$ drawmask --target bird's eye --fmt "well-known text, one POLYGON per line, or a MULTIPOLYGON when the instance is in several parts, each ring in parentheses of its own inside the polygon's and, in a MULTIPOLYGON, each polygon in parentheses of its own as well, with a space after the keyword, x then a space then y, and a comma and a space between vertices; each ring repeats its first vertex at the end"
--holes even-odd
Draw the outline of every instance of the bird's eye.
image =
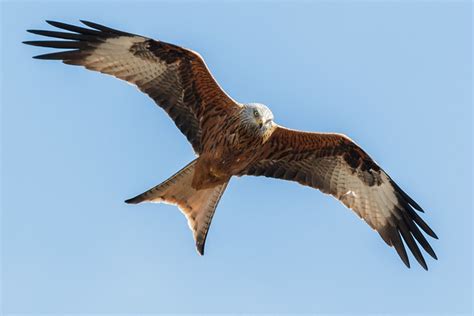
POLYGON ((253 113, 255 117, 259 117, 259 112, 256 110, 255 109, 253 113))

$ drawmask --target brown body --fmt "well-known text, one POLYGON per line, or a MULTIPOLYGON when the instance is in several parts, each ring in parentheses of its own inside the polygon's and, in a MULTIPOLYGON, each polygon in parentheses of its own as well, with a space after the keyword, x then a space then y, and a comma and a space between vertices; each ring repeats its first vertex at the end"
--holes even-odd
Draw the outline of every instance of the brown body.
POLYGON ((196 162, 195 174, 192 184, 195 189, 205 189, 228 182, 232 176, 240 174, 244 170, 257 159, 258 155, 254 148, 260 148, 263 144, 263 140, 258 138, 252 130, 244 128, 240 123, 239 118, 243 109, 240 107, 233 107, 229 116, 234 119, 228 119, 216 117, 212 120, 214 124, 209 126, 203 126, 201 129, 206 131, 203 135, 204 145, 200 154, 196 162), (215 122, 220 122, 216 125, 215 122))
POLYGON ((126 80, 151 97, 171 118, 190 143, 198 157, 177 173, 161 184, 125 202, 138 203, 145 201, 174 203, 186 215, 200 254, 204 254, 204 244, 215 209, 232 176, 254 175, 294 181, 320 190, 335 197, 352 210, 378 232, 387 244, 394 247, 405 264, 410 266, 403 240, 423 268, 428 269, 418 244, 436 260, 436 255, 421 231, 434 238, 438 237, 416 212, 422 210, 360 147, 347 137, 339 134, 313 133, 286 129, 273 123, 273 115, 268 108, 260 104, 240 104, 228 96, 219 86, 207 68, 201 56, 193 51, 168 43, 116 30, 94 23, 82 21, 88 28, 48 21, 52 25, 63 31, 28 30, 32 33, 61 40, 24 42, 29 45, 66 49, 62 51, 38 56, 34 58, 60 60, 67 64, 78 65, 126 80))

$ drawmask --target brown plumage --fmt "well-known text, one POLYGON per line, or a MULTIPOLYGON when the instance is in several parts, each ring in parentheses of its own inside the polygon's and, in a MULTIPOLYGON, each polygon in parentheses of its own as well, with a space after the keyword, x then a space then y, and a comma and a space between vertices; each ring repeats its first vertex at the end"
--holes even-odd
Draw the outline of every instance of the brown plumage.
POLYGON ((317 189, 338 199, 375 229, 387 244, 394 247, 405 264, 410 267, 403 240, 419 263, 427 270, 427 266, 418 244, 436 260, 436 255, 421 231, 434 238, 438 238, 431 228, 415 213, 422 210, 362 149, 346 136, 338 134, 310 133, 287 129, 274 123, 271 111, 263 104, 240 104, 230 98, 219 86, 198 54, 190 50, 160 41, 116 30, 94 23, 82 21, 88 28, 48 21, 51 25, 70 32, 32 30, 28 32, 63 40, 57 41, 29 41, 24 43, 31 45, 67 49, 59 52, 36 56, 35 58, 61 60, 67 64, 78 65, 123 79, 135 85, 164 109, 191 144, 198 158, 163 183, 127 201, 127 203, 154 202, 165 202, 177 205, 187 218, 193 232, 199 254, 203 254, 205 242, 214 211, 232 176, 255 175, 294 181, 317 189))

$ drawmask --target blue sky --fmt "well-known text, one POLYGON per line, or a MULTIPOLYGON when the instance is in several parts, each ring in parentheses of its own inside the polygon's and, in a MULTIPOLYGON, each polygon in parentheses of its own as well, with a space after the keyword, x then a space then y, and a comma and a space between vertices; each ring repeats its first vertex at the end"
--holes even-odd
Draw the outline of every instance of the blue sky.
POLYGON ((2 2, 2 63, 1 162, 2 312, 7 313, 135 313, 208 312, 355 313, 470 313, 472 306, 472 42, 470 2, 425 1, 357 2, 166 2, 16 2, 2 2), (198 256, 184 217, 175 207, 166 205, 126 205, 122 201, 162 181, 193 159, 193 150, 163 111, 136 89, 114 78, 58 63, 30 59, 45 50, 20 44, 35 37, 24 30, 48 28, 45 19, 76 23, 82 18, 198 50, 223 88, 237 101, 265 103, 272 109, 277 123, 297 129, 345 133, 359 143, 426 211, 423 217, 441 238, 431 242, 440 260, 427 259, 430 270, 426 272, 413 261, 412 269, 406 269, 393 249, 386 246, 379 236, 339 202, 315 190, 288 182, 252 177, 233 179, 219 205, 208 236, 205 257, 198 256))

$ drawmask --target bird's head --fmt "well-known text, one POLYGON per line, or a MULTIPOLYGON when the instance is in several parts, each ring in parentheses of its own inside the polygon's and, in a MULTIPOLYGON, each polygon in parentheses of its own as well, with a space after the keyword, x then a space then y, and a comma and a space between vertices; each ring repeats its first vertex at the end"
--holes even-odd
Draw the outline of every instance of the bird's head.
POLYGON ((256 103, 249 103, 244 105, 243 111, 244 117, 244 121, 248 124, 252 125, 260 130, 264 130, 270 128, 273 124, 273 118, 274 118, 272 113, 268 107, 262 104, 256 103))
POLYGON ((244 104, 242 114, 242 120, 246 126, 264 138, 264 142, 268 138, 276 125, 273 121, 274 117, 273 114, 268 107, 262 104, 256 103, 247 103, 249 104, 244 104))

